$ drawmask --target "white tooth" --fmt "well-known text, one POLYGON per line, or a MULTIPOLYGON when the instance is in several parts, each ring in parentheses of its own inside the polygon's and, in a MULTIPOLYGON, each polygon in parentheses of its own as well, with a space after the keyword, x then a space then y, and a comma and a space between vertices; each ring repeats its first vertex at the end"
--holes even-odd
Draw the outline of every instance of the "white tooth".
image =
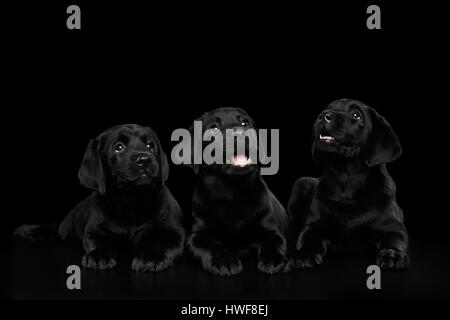
POLYGON ((334 137, 330 136, 323 136, 320 134, 319 136, 321 140, 334 140, 334 137))

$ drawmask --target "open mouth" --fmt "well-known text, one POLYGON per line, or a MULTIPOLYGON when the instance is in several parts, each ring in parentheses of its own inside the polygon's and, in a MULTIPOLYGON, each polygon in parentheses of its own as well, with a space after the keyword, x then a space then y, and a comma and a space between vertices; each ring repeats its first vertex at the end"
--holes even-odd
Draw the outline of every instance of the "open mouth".
POLYGON ((319 140, 322 141, 327 142, 325 143, 330 143, 335 141, 335 138, 331 136, 327 135, 323 135, 319 134, 319 140))
POLYGON ((252 164, 252 162, 250 158, 244 155, 237 155, 239 156, 234 156, 231 161, 231 165, 237 167, 244 167, 248 166, 252 164))

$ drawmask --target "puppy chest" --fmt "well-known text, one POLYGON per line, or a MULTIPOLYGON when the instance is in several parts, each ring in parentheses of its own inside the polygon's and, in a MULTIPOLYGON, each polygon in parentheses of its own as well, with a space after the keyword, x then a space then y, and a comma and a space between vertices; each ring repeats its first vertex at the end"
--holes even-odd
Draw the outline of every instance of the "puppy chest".
POLYGON ((370 236, 370 227, 377 219, 377 215, 372 211, 359 210, 353 209, 355 210, 334 210, 330 213, 328 211, 326 222, 328 225, 328 229, 330 233, 343 240, 354 241, 352 240, 360 238, 362 239, 370 236))

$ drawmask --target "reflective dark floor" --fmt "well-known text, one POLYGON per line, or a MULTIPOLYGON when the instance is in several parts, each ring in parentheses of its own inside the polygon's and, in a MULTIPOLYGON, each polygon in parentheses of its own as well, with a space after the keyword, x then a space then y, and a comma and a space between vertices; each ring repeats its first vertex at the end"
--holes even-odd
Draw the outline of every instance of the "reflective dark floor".
POLYGON ((66 289, 66 267, 73 264, 80 265, 82 250, 62 244, 36 246, 17 244, 13 247, 12 255, 9 297, 15 299, 242 299, 333 299, 356 298, 407 299, 450 298, 450 264, 448 256, 448 248, 443 245, 439 246, 415 242, 411 249, 413 264, 409 270, 398 272, 382 272, 381 290, 368 290, 366 286, 366 267, 372 263, 372 256, 368 254, 343 256, 335 253, 328 256, 325 264, 316 270, 296 270, 286 274, 269 276, 257 271, 255 259, 250 258, 244 262, 244 271, 238 276, 226 278, 212 275, 205 272, 189 257, 185 257, 173 268, 157 274, 143 274, 135 273, 130 270, 130 257, 122 257, 115 270, 99 272, 82 269, 82 290, 70 290, 66 289))

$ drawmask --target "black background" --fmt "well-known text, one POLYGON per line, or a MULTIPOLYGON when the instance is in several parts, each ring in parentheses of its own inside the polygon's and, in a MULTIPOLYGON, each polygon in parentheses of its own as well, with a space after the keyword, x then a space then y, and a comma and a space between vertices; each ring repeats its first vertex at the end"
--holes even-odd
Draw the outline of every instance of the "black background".
MULTIPOLYGON (((154 5, 76 1, 82 9, 82 30, 67 30, 65 8, 71 3, 35 4, 15 9, 7 38, 8 92, 11 97, 4 108, 7 133, 9 162, 6 168, 9 188, 12 192, 7 200, 15 208, 8 216, 8 234, 21 223, 41 223, 61 220, 69 210, 90 192, 78 184, 77 171, 88 141, 110 126, 123 123, 150 125, 159 135, 167 154, 176 143, 169 141, 173 129, 188 127, 195 118, 216 106, 235 105, 245 108, 260 128, 280 128, 280 169, 277 175, 264 178, 281 203, 286 204, 292 185, 299 176, 318 175, 318 169, 311 160, 310 151, 312 124, 321 108, 335 99, 344 98, 358 99, 375 108, 388 119, 400 139, 404 152, 402 158, 387 166, 398 186, 398 202, 404 211, 414 253, 420 257, 415 269, 403 275, 388 275, 396 289, 385 294, 376 294, 378 298, 424 298, 449 297, 448 285, 450 277, 445 271, 448 264, 448 213, 439 207, 441 195, 445 197, 445 188, 438 185, 436 180, 444 180, 445 144, 441 130, 445 131, 445 104, 436 97, 449 86, 444 77, 444 36, 437 17, 439 9, 410 4, 397 6, 378 2, 382 9, 382 30, 368 30, 365 25, 367 3, 351 4, 279 4, 201 3, 154 5)), ((188 262, 182 262, 180 273, 169 271, 155 286, 160 291, 134 291, 133 286, 122 291, 116 286, 88 290, 77 297, 207 298, 324 298, 367 297, 364 270, 371 260, 356 261, 356 267, 337 258, 331 261, 327 273, 297 274, 292 283, 307 284, 301 290, 285 286, 291 277, 257 285, 261 279, 247 281, 254 273, 252 269, 238 280, 210 280, 188 262), (343 267, 354 271, 353 286, 341 282, 327 290, 327 281, 331 283, 342 275, 328 273, 343 267), (316 276, 321 288, 316 294, 307 286, 317 287, 316 276)), ((13 250, 9 296, 23 298, 77 298, 64 289, 65 262, 78 263, 78 251, 64 261, 65 250, 57 247, 53 253, 41 248, 20 247, 13 250), (31 264, 37 268, 24 280, 17 279, 31 264), (60 258, 59 262, 49 271, 50 260, 60 258), (32 277, 40 279, 31 287, 27 283, 32 277), (43 278, 56 286, 45 286, 43 278), (24 256, 36 259, 25 262, 24 256), (47 274, 41 278, 36 270, 47 274)), ((186 227, 190 225, 190 201, 195 180, 191 169, 172 165, 168 185, 184 210, 186 227)), ((85 283, 104 282, 95 278, 85 283)))

